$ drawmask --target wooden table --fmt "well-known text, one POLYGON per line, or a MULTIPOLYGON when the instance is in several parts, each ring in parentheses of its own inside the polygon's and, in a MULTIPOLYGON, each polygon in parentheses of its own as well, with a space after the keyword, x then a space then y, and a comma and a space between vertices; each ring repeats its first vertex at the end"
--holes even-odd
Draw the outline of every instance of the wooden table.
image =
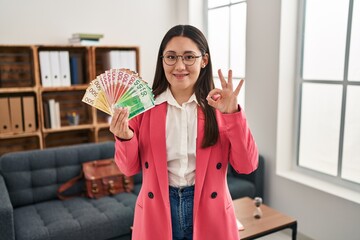
POLYGON ((239 221, 241 222, 245 229, 240 232, 241 240, 248 240, 257 238, 282 230, 288 228, 292 229, 292 239, 296 240, 297 232, 297 222, 296 220, 277 211, 263 204, 260 207, 262 211, 263 215, 260 219, 256 219, 252 216, 256 208, 254 204, 254 200, 250 198, 246 197, 245 198, 241 198, 234 201, 235 214, 239 221))

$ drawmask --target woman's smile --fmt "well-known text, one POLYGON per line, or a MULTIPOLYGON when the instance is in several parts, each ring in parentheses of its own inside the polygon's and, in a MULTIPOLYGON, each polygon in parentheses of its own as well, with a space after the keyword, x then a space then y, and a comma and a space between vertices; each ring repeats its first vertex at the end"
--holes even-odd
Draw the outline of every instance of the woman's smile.
POLYGON ((187 73, 174 73, 173 76, 179 80, 182 80, 188 76, 190 75, 187 73))

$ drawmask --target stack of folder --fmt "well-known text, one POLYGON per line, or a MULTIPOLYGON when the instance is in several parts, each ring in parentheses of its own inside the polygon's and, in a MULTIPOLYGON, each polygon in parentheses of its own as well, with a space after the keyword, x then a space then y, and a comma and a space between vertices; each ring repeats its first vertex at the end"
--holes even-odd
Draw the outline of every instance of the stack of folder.
POLYGON ((35 100, 33 96, 25 96, 19 97, 4 97, 0 98, 0 117, 1 115, 0 122, 0 134, 7 133, 15 133, 32 132, 36 131, 36 119, 35 100))
POLYGON ((112 50, 110 51, 105 53, 103 59, 104 67, 106 70, 113 69, 119 69, 123 68, 133 70, 131 71, 136 71, 136 51, 134 50, 112 50))
POLYGON ((71 86, 70 64, 69 51, 39 51, 40 69, 42 85, 44 87, 71 86))

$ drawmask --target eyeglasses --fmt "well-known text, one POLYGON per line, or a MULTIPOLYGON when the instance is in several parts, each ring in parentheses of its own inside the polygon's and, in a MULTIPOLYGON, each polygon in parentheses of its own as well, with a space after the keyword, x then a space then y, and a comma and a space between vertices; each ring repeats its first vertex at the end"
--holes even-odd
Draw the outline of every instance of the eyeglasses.
POLYGON ((166 65, 171 66, 175 65, 177 62, 178 58, 181 58, 184 65, 188 66, 192 66, 195 63, 196 59, 202 57, 202 55, 196 56, 195 54, 191 53, 187 53, 183 55, 177 55, 174 53, 167 53, 164 55, 160 57, 163 58, 163 59, 166 65))

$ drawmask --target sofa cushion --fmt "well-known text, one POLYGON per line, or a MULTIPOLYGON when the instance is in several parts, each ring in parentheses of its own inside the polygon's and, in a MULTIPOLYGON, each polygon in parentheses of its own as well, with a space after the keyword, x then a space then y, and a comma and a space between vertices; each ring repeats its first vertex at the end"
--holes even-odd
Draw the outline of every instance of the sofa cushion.
POLYGON ((255 190, 256 188, 254 183, 249 181, 238 178, 237 177, 228 175, 227 178, 229 190, 231 194, 232 199, 236 199, 247 196, 251 198, 254 198, 255 194, 255 190))
POLYGON ((41 240, 45 239, 60 240, 74 240, 109 239, 130 234, 130 227, 133 223, 134 208, 136 200, 136 195, 129 193, 122 193, 111 197, 105 197, 97 199, 81 198, 74 198, 64 201, 54 200, 21 207, 14 209, 16 238, 18 240, 41 240))
MULTIPOLYGON (((87 161, 109 158, 114 156, 114 142, 107 142, 103 143, 82 144, 73 146, 50 148, 42 150, 36 150, 5 154, 0 159, 0 171, 4 178, 9 194, 12 203, 14 208, 40 202, 57 199, 56 191, 61 184, 78 175, 81 169, 81 163, 87 161)), ((75 193, 83 190, 83 183, 74 188, 75 193)))

